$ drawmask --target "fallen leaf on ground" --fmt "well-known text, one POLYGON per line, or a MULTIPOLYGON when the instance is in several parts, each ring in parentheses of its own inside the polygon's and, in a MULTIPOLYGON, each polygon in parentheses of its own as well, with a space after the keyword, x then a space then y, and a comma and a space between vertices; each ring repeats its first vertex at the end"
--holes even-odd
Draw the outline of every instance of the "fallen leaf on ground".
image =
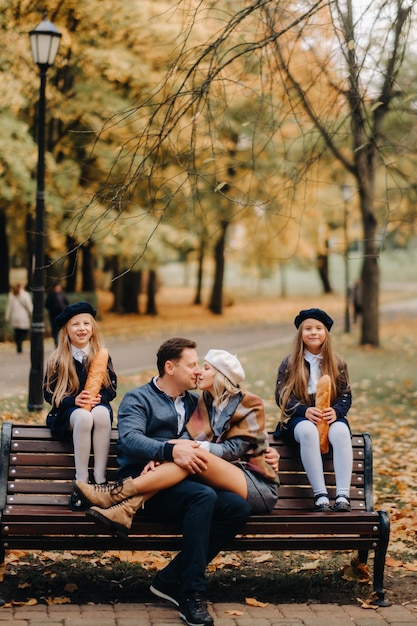
POLYGON ((311 562, 312 563, 307 563, 297 568, 292 569, 290 572, 291 574, 300 572, 301 571, 305 571, 318 569, 318 568, 320 564, 320 558, 316 560, 311 562))
POLYGON ((27 602, 19 601, 13 601, 9 604, 11 604, 11 606, 33 606, 38 604, 38 602, 35 598, 31 598, 26 601, 27 602))
POLYGON ((247 604, 251 606, 261 607, 265 607, 268 606, 269 603, 264 603, 259 601, 254 598, 245 598, 246 605, 247 604))
POLYGON ((375 610, 379 607, 377 605, 373 605, 369 604, 369 601, 365 601, 359 598, 356 598, 357 600, 360 604, 360 608, 367 609, 371 609, 375 610))
POLYGON ((49 597, 45 599, 48 606, 55 605, 69 604, 71 602, 70 598, 66 597, 55 597, 53 598, 49 597))
POLYGON ((224 613, 230 616, 243 616, 245 612, 237 610, 232 610, 232 609, 230 610, 225 610, 224 613))
POLYGON ((254 557, 254 562, 259 563, 261 563, 269 561, 273 559, 273 557, 272 553, 263 553, 259 555, 254 557))
POLYGON ((370 581, 370 573, 368 568, 366 564, 362 563, 357 559, 353 559, 351 563, 343 567, 343 573, 342 577, 346 580, 364 583, 370 581))

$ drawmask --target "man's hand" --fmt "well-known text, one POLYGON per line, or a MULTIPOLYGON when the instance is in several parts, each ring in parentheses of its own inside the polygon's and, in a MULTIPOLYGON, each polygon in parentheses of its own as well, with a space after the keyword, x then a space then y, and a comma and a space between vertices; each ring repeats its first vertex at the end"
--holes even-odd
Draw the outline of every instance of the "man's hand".
POLYGON ((208 466, 206 452, 200 448, 198 442, 187 440, 174 440, 170 442, 175 444, 173 450, 173 461, 178 465, 192 474, 198 474, 206 470, 208 466))
POLYGON ((265 458, 266 462, 270 465, 275 472, 278 473, 279 469, 279 455, 278 451, 274 448, 271 448, 269 446, 265 452, 265 458))

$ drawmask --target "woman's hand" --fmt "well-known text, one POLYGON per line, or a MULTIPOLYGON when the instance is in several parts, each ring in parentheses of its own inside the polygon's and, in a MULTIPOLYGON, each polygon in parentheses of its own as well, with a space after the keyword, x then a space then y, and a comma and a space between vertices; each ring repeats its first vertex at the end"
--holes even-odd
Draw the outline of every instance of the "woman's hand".
POLYGON ((277 474, 279 470, 279 455, 278 451, 274 448, 268 447, 265 452, 265 460, 272 468, 277 474))
POLYGON ((160 465, 161 463, 158 461, 150 460, 147 464, 143 469, 141 473, 141 475, 148 473, 150 471, 154 471, 156 467, 160 465))

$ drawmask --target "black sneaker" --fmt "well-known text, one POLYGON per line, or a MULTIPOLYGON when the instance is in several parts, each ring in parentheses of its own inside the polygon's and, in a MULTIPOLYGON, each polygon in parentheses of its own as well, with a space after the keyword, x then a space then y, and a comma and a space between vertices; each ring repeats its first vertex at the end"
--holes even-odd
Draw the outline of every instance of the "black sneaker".
POLYGON ((162 580, 158 574, 157 574, 152 583, 150 587, 150 590, 154 595, 166 600, 179 607, 180 587, 179 583, 169 583, 162 580))
POLYGON ((207 609, 207 603, 202 593, 200 592, 194 592, 183 599, 180 603, 180 617, 190 626, 213 626, 214 623, 212 618, 207 609))
POLYGON ((71 495, 69 503, 70 509, 73 511, 85 511, 87 507, 81 499, 78 493, 74 492, 71 495))

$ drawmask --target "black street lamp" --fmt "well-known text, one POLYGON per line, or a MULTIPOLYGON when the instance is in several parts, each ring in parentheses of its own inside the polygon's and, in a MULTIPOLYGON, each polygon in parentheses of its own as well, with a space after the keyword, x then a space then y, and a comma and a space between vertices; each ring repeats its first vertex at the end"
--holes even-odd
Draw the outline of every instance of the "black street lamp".
POLYGON ((29 380, 28 409, 32 411, 41 410, 43 405, 44 347, 43 343, 45 334, 44 317, 44 261, 45 239, 46 235, 44 225, 45 192, 45 95, 47 69, 53 65, 60 43, 61 34, 51 22, 44 18, 42 22, 33 30, 29 33, 33 59, 39 68, 40 76, 40 89, 38 115, 38 157, 34 249, 34 254, 32 262, 32 271, 33 309, 31 331, 31 366, 29 380))
POLYGON ((348 204, 351 194, 351 188, 347 185, 343 184, 341 187, 344 209, 343 219, 344 239, 344 258, 345 280, 345 316, 344 333, 350 333, 350 288, 349 281, 350 283, 349 271, 349 248, 348 225, 348 204))

